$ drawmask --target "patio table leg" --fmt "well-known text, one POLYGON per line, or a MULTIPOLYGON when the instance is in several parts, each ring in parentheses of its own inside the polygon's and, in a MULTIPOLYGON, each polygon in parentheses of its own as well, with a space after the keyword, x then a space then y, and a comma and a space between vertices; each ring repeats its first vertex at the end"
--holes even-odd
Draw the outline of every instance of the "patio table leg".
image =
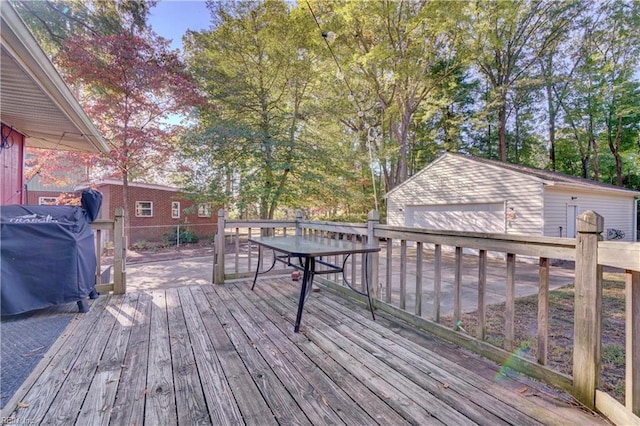
POLYGON ((299 332, 300 323, 304 304, 311 290, 312 286, 315 269, 315 259, 312 257, 305 257, 304 264, 304 268, 303 277, 297 313, 296 320, 294 328, 294 332, 299 332))

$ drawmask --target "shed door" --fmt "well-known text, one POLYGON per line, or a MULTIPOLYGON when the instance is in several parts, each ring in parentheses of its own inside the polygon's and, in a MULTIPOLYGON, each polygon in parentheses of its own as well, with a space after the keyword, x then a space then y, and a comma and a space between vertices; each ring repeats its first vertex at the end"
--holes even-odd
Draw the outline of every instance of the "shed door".
POLYGON ((451 230, 467 232, 498 233, 505 233, 504 203, 473 203, 469 204, 425 205, 406 206, 405 211, 405 225, 438 230, 451 230))
POLYGON ((571 238, 576 238, 576 222, 578 214, 578 205, 567 205, 567 210, 566 237, 571 238))

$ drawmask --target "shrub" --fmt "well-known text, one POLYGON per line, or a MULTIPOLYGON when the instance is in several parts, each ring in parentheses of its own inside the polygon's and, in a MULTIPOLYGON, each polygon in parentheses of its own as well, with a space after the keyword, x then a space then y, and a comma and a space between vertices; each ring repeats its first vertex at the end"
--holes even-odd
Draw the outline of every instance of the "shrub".
MULTIPOLYGON (((193 230, 186 228, 180 228, 180 243, 183 244, 196 243, 199 241, 199 237, 195 233, 193 230)), ((167 233, 163 233, 163 242, 167 245, 176 245, 177 243, 178 227, 173 227, 172 231, 167 233)))
POLYGON ((139 240, 135 242, 134 242, 132 246, 133 249, 138 250, 144 250, 148 248, 148 242, 144 240, 139 240))

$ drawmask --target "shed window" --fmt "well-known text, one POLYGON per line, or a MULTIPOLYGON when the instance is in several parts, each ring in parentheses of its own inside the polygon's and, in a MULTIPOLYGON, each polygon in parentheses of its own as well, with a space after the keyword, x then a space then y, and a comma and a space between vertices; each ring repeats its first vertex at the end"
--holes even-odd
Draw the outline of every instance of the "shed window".
POLYGON ((180 217, 180 202, 173 201, 171 205, 171 214, 173 219, 181 218, 180 217))
POLYGON ((152 217, 153 215, 153 202, 149 201, 136 201, 135 208, 135 213, 136 217, 152 217))

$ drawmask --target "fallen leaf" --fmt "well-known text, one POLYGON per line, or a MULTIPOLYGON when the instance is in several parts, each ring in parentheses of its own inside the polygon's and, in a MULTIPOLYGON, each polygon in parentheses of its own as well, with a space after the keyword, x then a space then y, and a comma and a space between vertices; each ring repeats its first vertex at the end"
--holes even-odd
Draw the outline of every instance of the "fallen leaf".
POLYGON ((524 387, 520 389, 519 389, 518 393, 522 394, 526 392, 529 389, 526 386, 524 387))
POLYGON ((322 398, 322 401, 324 405, 328 407, 329 405, 328 401, 326 400, 324 396, 320 397, 322 398))
POLYGON ((445 382, 443 385, 445 389, 448 389, 450 385, 449 384, 448 382, 445 382))
POLYGON ((17 405, 18 408, 28 408, 29 406, 29 404, 22 402, 18 402, 17 405))

